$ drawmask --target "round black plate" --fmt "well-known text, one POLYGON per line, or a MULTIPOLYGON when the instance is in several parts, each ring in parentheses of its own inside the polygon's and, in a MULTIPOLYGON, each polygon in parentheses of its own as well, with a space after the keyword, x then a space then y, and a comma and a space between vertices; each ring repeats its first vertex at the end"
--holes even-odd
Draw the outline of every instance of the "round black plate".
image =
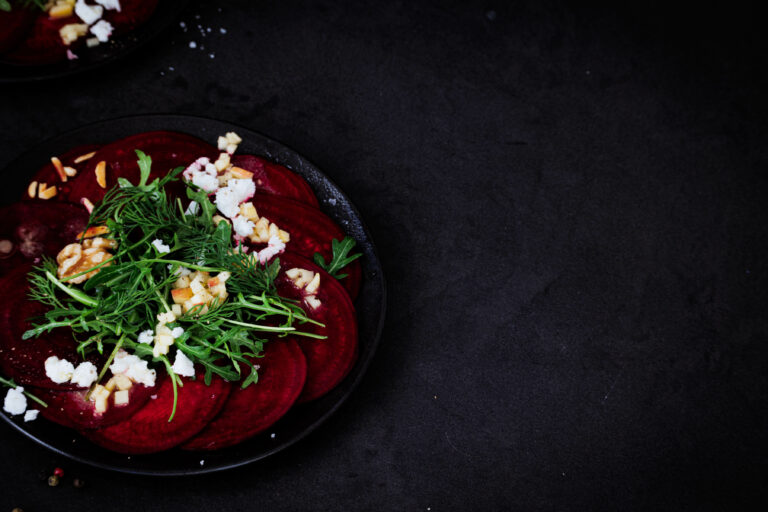
POLYGON ((58 78, 98 68, 112 63, 153 40, 169 27, 179 16, 181 12, 188 4, 190 0, 161 0, 158 4, 154 13, 146 22, 129 33, 116 37, 105 44, 88 49, 82 49, 77 52, 79 59, 43 65, 16 65, 4 62, 0 55, 0 83, 10 83, 36 81, 58 78))
POLYGON ((10 163, 1 173, 5 184, 0 191, 0 201, 4 204, 16 201, 28 183, 29 177, 53 155, 59 154, 70 148, 87 143, 107 143, 126 136, 152 130, 166 130, 183 132, 215 143, 217 136, 233 129, 244 139, 237 153, 261 155, 293 170, 306 179, 318 197, 321 209, 346 230, 347 234, 355 238, 362 253, 363 283, 356 304, 359 327, 359 356, 355 366, 343 382, 327 395, 315 401, 295 407, 268 431, 236 446, 212 452, 187 452, 177 449, 156 454, 130 457, 112 452, 92 444, 74 431, 42 419, 24 424, 22 416, 12 417, 1 411, 0 416, 14 428, 31 439, 55 452, 84 463, 121 472, 154 475, 185 475, 213 472, 242 465, 261 459, 285 449, 314 430, 340 406, 359 382, 373 356, 383 325, 386 301, 385 282, 372 240, 357 211, 348 198, 330 179, 306 159, 287 147, 263 135, 227 122, 189 116, 171 115, 152 115, 123 118, 95 123, 47 140, 10 163))

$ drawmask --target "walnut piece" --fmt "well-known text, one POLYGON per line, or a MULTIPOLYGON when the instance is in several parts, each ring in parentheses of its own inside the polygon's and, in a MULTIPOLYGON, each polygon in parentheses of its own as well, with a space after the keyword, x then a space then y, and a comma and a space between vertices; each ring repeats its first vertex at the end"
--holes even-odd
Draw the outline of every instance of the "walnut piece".
MULTIPOLYGON (((88 270, 102 263, 113 255, 105 249, 117 247, 116 241, 99 237, 85 240, 83 244, 76 243, 70 244, 64 247, 57 256, 56 260, 59 265, 58 272, 59 278, 67 278, 88 270)), ((103 268, 112 264, 108 262, 100 267, 84 274, 69 280, 70 283, 77 284, 82 283, 96 274, 103 268)))

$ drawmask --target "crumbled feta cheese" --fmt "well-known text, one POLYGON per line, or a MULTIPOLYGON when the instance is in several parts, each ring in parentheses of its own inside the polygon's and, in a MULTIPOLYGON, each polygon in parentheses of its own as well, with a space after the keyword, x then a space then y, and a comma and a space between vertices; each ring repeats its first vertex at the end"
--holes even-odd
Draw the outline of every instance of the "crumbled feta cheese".
POLYGON ((84 0, 77 0, 74 9, 77 16, 84 22, 89 25, 93 24, 97 21, 102 18, 104 9, 101 5, 93 6, 86 4, 84 0))
POLYGON ((286 245, 282 242, 278 236, 272 236, 269 240, 267 247, 258 252, 258 258, 260 263, 263 264, 267 262, 272 259, 276 255, 282 253, 285 249, 286 245))
POLYGON ((181 350, 177 350, 175 358, 172 369, 177 375, 188 377, 192 377, 195 375, 194 364, 181 350))
POLYGON ((121 10, 120 0, 95 0, 95 2, 103 6, 108 10, 115 10, 120 12, 121 10))
POLYGON ((108 21, 102 19, 90 27, 90 31, 102 44, 108 41, 110 36, 112 35, 113 27, 108 21))
POLYGON ((154 332, 151 330, 145 330, 140 333, 138 337, 138 343, 145 344, 151 344, 154 339, 154 332))
POLYGON ((71 383, 75 384, 83 388, 89 387, 98 377, 97 367, 92 362, 83 362, 76 367, 71 378, 71 383))
POLYGON ((156 248, 156 250, 161 254, 170 252, 170 247, 163 242, 163 241, 159 239, 154 239, 151 244, 156 248))
POLYGON ((171 334, 172 335, 174 339, 176 339, 182 336, 185 332, 183 328, 181 327, 176 327, 172 329, 171 334))
POLYGON ((39 410, 31 409, 26 411, 24 417, 24 421, 27 422, 34 421, 37 417, 39 413, 39 410))
POLYGON ((219 211, 227 217, 232 218, 236 216, 239 212, 239 204, 248 200, 255 194, 255 183, 249 179, 232 179, 228 181, 226 188, 220 188, 216 194, 216 205, 219 211))
POLYGON ((161 324, 166 324, 174 322, 176 320, 176 316, 171 312, 165 312, 157 315, 157 319, 160 325, 161 324))
POLYGON ((52 355, 51 357, 47 358, 44 364, 47 377, 55 383, 62 384, 70 381, 74 372, 74 365, 68 361, 52 355))
POLYGON ((124 374, 136 383, 140 383, 148 387, 154 387, 156 379, 156 371, 148 368, 148 363, 137 356, 120 349, 116 355, 110 369, 113 375, 124 374))
POLYGON ((213 193, 219 188, 219 184, 216 167, 210 161, 207 157, 201 157, 187 167, 183 173, 184 179, 191 182, 196 186, 209 193, 213 193))
POLYGON ((241 215, 237 215, 233 220, 232 225, 236 234, 240 236, 245 237, 249 236, 252 234, 255 227, 255 223, 245 217, 241 215))
POLYGON ((27 400, 25 395, 23 394, 24 388, 20 386, 9 389, 5 397, 4 402, 3 410, 12 415, 18 415, 24 413, 27 407, 27 400))
POLYGON ((185 212, 185 215, 192 216, 194 216, 198 214, 200 210, 200 208, 199 204, 195 201, 191 201, 187 208, 185 212))

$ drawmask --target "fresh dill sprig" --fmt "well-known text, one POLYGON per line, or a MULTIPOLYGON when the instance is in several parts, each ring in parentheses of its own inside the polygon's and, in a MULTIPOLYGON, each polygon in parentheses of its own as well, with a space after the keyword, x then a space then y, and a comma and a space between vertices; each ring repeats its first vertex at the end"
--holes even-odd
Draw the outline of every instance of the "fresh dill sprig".
POLYGON ((137 150, 140 178, 136 186, 121 177, 91 214, 87 227, 106 226, 109 233, 101 235, 118 243, 112 257, 93 267, 72 276, 58 278, 56 261, 47 258, 30 273, 30 298, 51 307, 23 336, 27 340, 64 327, 71 329, 80 354, 115 352, 116 345, 129 350, 141 358, 166 366, 175 386, 183 384, 173 372, 167 356, 153 357, 152 345, 137 343, 141 331, 155 329, 158 314, 171 311, 170 292, 181 268, 217 273, 228 272, 232 275, 226 282, 228 300, 210 303, 206 311, 201 307, 177 318, 168 328, 183 327, 184 333, 174 341, 174 346, 203 369, 206 384, 216 375, 228 381, 242 381, 244 387, 258 381, 257 369, 252 360, 261 357, 269 336, 299 335, 317 338, 323 337, 297 329, 300 324, 318 324, 307 316, 297 302, 279 296, 274 283, 280 269, 279 258, 265 265, 233 245, 230 225, 225 222, 216 223, 211 219, 216 209, 205 192, 187 184, 187 197, 198 204, 197 213, 185 211, 180 200, 169 197, 165 187, 176 181, 183 168, 174 169, 166 176, 149 182, 152 158, 137 150), (69 283, 74 277, 90 272, 95 268, 100 270, 80 287, 69 283), (160 254, 152 242, 158 239, 169 245, 170 252, 160 254))
POLYGON ((314 260, 316 264, 328 272, 332 276, 339 280, 348 276, 348 274, 340 274, 339 271, 353 261, 362 256, 362 252, 350 255, 350 251, 355 247, 356 241, 351 237, 347 236, 341 241, 334 239, 332 241, 332 258, 326 265, 325 258, 318 252, 314 254, 314 260))

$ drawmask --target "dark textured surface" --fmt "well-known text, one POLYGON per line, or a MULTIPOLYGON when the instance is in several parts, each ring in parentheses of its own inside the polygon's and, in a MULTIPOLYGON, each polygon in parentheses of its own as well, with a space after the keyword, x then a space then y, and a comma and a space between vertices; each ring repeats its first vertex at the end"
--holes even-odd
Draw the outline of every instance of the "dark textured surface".
POLYGON ((60 462, 4 426, 0 431, 0 507, 33 510, 67 509, 328 510, 614 510, 618 509, 731 510, 766 504, 768 429, 768 368, 766 294, 766 62, 757 13, 737 5, 669 9, 666 4, 570 9, 551 2, 520 4, 467 3, 460 7, 411 2, 242 2, 194 2, 184 20, 214 29, 207 37, 175 28, 154 48, 98 73, 44 86, 4 89, 0 101, 0 165, 42 138, 96 119, 140 112, 173 111, 230 119, 277 138, 310 158, 346 191, 369 223, 389 279, 389 314, 380 351, 357 392, 322 429, 276 458, 228 473, 192 479, 154 480, 113 475, 69 464, 64 484, 54 490, 37 481, 37 473, 60 462), (87 478, 89 487, 74 490, 69 476, 87 478), (189 50, 190 39, 206 48, 189 50))

